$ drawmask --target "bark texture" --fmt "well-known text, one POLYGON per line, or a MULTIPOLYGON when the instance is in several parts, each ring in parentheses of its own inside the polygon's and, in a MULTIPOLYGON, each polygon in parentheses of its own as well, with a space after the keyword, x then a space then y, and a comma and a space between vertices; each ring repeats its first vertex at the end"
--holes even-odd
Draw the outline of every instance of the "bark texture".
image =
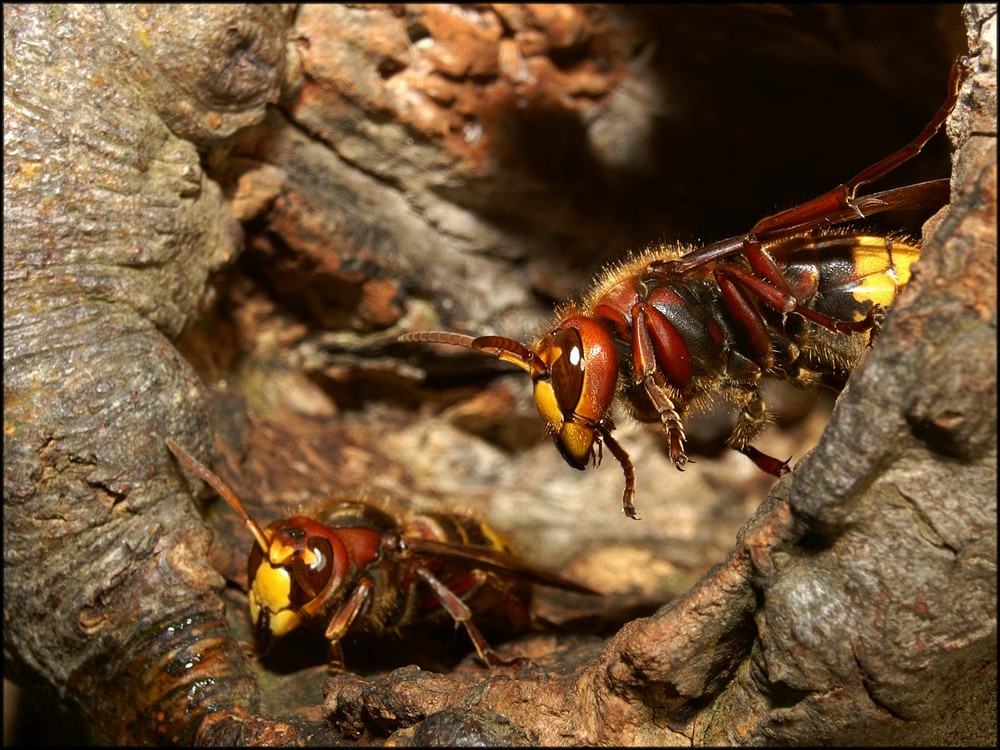
MULTIPOLYGON (((995 6, 618 7, 596 5, 308 6, 5 7, 5 413, 4 558, 5 666, 46 705, 69 713, 92 741, 120 743, 648 744, 990 744, 996 740, 996 329, 995 6), (799 394, 773 393, 779 420, 760 444, 771 455, 808 455, 775 487, 738 455, 720 450, 729 422, 708 414, 688 427, 697 463, 676 473, 657 430, 621 423, 617 433, 637 464, 639 523, 620 515, 622 475, 610 458, 600 471, 570 472, 541 430, 524 375, 482 355, 397 344, 399 332, 434 328, 531 338, 556 302, 580 291, 601 265, 657 241, 718 239, 743 232, 765 213, 828 189, 912 138, 943 98, 951 57, 967 50, 973 62, 948 133, 955 148, 952 205, 929 223, 913 281, 834 410, 799 394), (474 508, 511 536, 526 558, 600 589, 601 599, 539 590, 534 609, 556 628, 493 646, 528 663, 489 671, 471 659, 464 635, 417 628, 398 640, 345 642, 349 675, 326 677, 322 643, 289 635, 265 660, 246 659, 246 529, 221 502, 198 508, 162 441, 170 435, 216 467, 263 524, 335 495, 376 496, 405 507, 474 508)), ((947 174, 947 140, 941 137, 891 181, 897 185, 947 174)), ((891 214, 886 231, 912 220, 891 214)))
POLYGON ((259 693, 249 663, 227 634, 220 591, 223 580, 207 561, 209 534, 163 447, 166 434, 202 447, 209 436, 208 403, 199 378, 171 344, 195 309, 209 272, 236 255, 243 237, 217 186, 203 171, 199 152, 262 118, 267 105, 277 102, 287 70, 285 42, 286 17, 279 9, 110 6, 5 6, 4 341, 4 647, 6 671, 44 695, 45 713, 66 712, 98 743, 189 743, 206 719, 247 714, 255 708, 259 693))

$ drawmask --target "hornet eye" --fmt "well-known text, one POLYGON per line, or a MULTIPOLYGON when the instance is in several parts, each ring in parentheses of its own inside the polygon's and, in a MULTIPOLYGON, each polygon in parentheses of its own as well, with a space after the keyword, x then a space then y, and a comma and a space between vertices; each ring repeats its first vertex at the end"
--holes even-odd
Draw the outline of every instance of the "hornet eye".
POLYGON ((571 328, 564 328, 554 333, 554 346, 560 349, 561 353, 553 362, 550 369, 552 385, 558 405, 563 414, 573 414, 580 401, 583 389, 585 361, 582 342, 578 330, 571 328))
POLYGON ((292 587, 291 595, 292 603, 297 606, 301 606, 316 598, 328 583, 333 572, 332 560, 333 552, 330 542, 322 537, 314 536, 307 541, 308 550, 314 555, 315 559, 312 564, 307 564, 301 554, 295 554, 291 564, 293 576, 297 585, 292 587))

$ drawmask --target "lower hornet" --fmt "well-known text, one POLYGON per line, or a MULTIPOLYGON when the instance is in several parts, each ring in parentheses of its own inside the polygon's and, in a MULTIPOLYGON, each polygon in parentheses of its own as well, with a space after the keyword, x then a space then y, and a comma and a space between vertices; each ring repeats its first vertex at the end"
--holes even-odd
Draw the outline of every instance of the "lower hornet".
POLYGON ((255 540, 248 557, 249 609, 262 652, 274 638, 281 637, 304 625, 320 628, 329 642, 330 669, 336 673, 345 670, 341 640, 351 630, 386 636, 443 608, 467 632, 481 660, 490 666, 508 666, 520 660, 503 660, 491 648, 471 618, 502 614, 515 625, 530 622, 529 607, 534 583, 586 594, 597 594, 592 589, 526 563, 517 558, 509 542, 489 524, 466 513, 434 512, 391 513, 370 503, 355 500, 332 502, 316 518, 300 516, 279 520, 263 528, 250 516, 235 493, 217 476, 168 437, 166 444, 179 461, 213 488, 238 513, 255 540))

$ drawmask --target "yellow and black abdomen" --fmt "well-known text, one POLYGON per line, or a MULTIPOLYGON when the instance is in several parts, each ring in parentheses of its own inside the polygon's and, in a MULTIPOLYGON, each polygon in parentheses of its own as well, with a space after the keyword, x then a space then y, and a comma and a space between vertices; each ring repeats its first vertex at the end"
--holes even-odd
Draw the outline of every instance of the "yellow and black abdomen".
POLYGON ((487 522, 475 515, 458 511, 448 512, 425 511, 413 514, 408 523, 420 536, 463 547, 484 548, 516 557, 517 553, 509 539, 487 522))
POLYGON ((909 280, 912 264, 919 258, 920 248, 916 243, 898 238, 851 234, 843 232, 832 232, 812 237, 800 236, 783 241, 776 247, 769 247, 768 251, 779 265, 800 304, 837 319, 847 321, 862 321, 876 303, 888 309, 909 280))
MULTIPOLYGON (((919 258, 920 248, 916 242, 897 237, 883 237, 836 231, 811 236, 792 237, 766 249, 780 267, 794 295, 801 305, 831 318, 848 322, 863 322, 876 308, 887 309, 891 307, 910 279, 912 264, 919 258)), ((774 323, 776 349, 783 352, 780 374, 798 385, 811 385, 820 380, 832 385, 840 384, 863 357, 877 331, 877 325, 870 330, 849 334, 835 332, 791 314, 783 323, 783 330, 777 334, 778 323, 774 323)))
MULTIPOLYGON (((407 519, 407 533, 451 546, 460 556, 450 558, 446 553, 426 563, 436 576, 461 598, 474 614, 482 627, 505 621, 520 628, 527 622, 533 587, 527 581, 499 573, 496 566, 497 559, 494 554, 502 556, 515 566, 520 558, 516 549, 507 537, 485 520, 471 513, 426 511, 412 514, 407 519), (477 568, 477 559, 486 564, 477 568)), ((433 599, 427 599, 424 608, 430 614, 434 603, 433 599)))

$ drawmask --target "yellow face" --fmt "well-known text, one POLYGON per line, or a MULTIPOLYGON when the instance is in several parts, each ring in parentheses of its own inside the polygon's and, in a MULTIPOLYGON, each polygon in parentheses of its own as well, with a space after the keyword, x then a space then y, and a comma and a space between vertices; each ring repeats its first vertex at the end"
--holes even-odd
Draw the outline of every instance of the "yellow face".
POLYGON ((557 445, 566 460, 570 465, 581 469, 585 468, 591 456, 595 439, 595 430, 590 424, 567 421, 567 417, 572 420, 572 415, 566 415, 559 407, 555 392, 550 381, 536 381, 534 389, 535 403, 541 417, 546 423, 548 431, 555 436, 557 445))
POLYGON ((598 426, 606 416, 614 396, 618 375, 617 360, 609 334, 602 326, 590 319, 575 316, 548 335, 539 347, 538 356, 545 366, 545 376, 534 379, 534 396, 537 409, 567 463, 578 469, 584 469, 592 457, 598 426))
POLYGON ((284 567, 275 567, 266 561, 262 561, 251 584, 249 596, 249 604, 252 622, 257 623, 263 609, 268 613, 268 628, 273 636, 282 636, 298 627, 303 619, 301 613, 292 608, 291 592, 294 581, 288 569, 284 567))

